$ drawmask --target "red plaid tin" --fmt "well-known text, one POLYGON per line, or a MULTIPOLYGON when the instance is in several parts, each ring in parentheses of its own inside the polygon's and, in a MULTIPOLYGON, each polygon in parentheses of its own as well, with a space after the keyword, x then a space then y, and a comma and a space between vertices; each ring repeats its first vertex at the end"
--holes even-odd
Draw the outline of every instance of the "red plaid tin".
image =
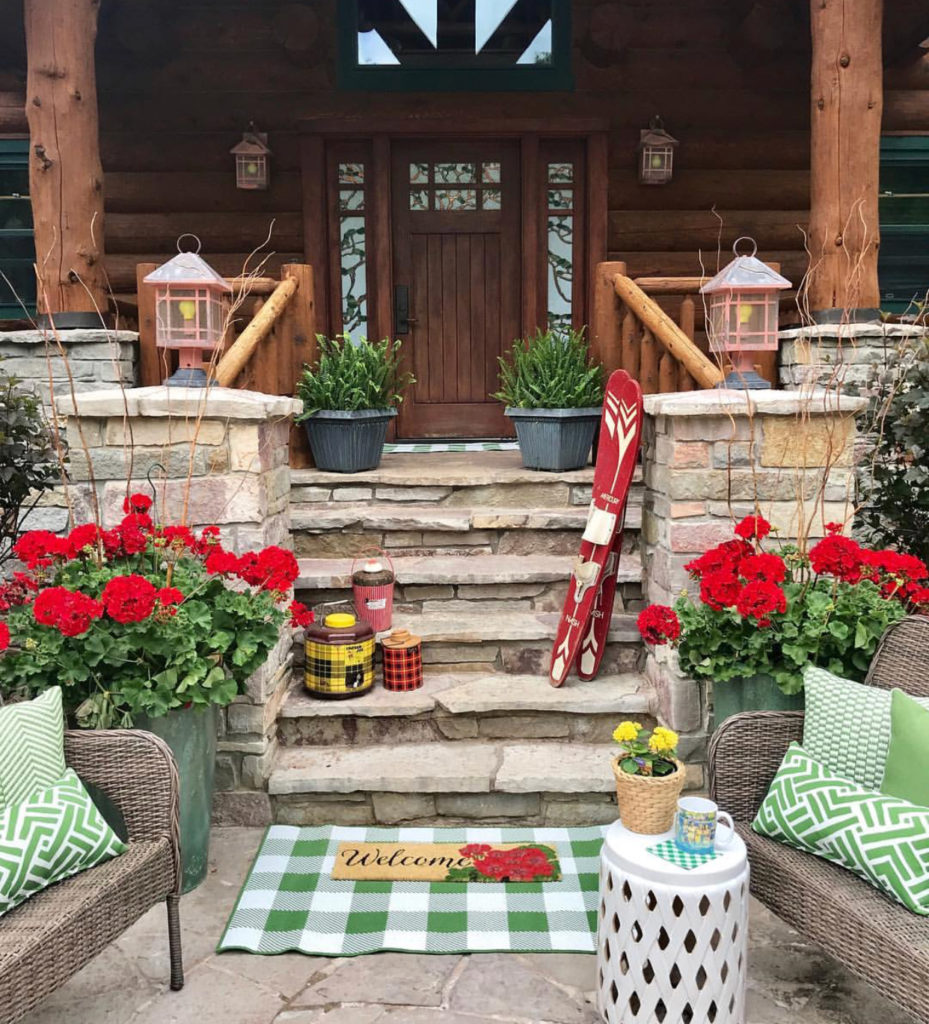
POLYGON ((377 634, 390 629, 392 622, 392 612, 395 576, 389 555, 384 552, 383 556, 389 564, 388 568, 380 560, 373 558, 366 559, 361 569, 355 569, 358 559, 353 562, 352 571, 352 580, 355 609, 359 617, 367 621, 377 634))
POLYGON ((401 692, 414 690, 423 686, 422 647, 421 638, 410 634, 407 630, 399 629, 394 631, 382 641, 383 653, 383 681, 386 690, 401 692))

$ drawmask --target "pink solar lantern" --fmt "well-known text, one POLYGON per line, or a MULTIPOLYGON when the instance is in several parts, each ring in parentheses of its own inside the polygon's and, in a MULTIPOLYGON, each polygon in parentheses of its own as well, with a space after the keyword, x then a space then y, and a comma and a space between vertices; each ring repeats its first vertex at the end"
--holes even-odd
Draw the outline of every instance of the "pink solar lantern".
POLYGON ((707 328, 711 352, 728 355, 732 368, 720 386, 730 388, 753 389, 767 389, 772 386, 758 374, 752 362, 752 353, 778 350, 779 292, 792 287, 790 282, 756 257, 757 246, 753 239, 743 236, 733 244, 734 259, 699 290, 708 297, 707 328), (751 255, 739 255, 738 246, 743 240, 752 243, 751 255))
POLYGON ((244 133, 241 141, 229 151, 235 156, 236 188, 244 190, 267 190, 269 183, 269 158, 271 151, 267 145, 268 139, 267 133, 254 131, 254 125, 250 123, 249 130, 244 133))
POLYGON ((199 256, 199 239, 196 252, 180 251, 180 241, 189 235, 178 240, 179 254, 145 277, 144 282, 155 286, 156 347, 177 350, 179 354, 179 368, 164 383, 173 386, 206 387, 208 382, 203 366, 203 353, 213 351, 222 345, 229 305, 230 284, 199 256))
POLYGON ((660 116, 651 119, 649 128, 641 130, 638 148, 638 179, 641 185, 663 185, 669 183, 673 177, 674 153, 679 141, 665 131, 660 116))

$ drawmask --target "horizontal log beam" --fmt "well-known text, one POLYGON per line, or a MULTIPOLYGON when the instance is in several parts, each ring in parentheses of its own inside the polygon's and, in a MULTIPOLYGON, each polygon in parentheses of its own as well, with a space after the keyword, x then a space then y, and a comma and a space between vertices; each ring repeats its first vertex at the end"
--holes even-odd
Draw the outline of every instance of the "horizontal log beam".
POLYGON ((618 273, 614 280, 614 286, 617 294, 638 319, 678 362, 682 364, 702 388, 712 388, 723 381, 724 376, 720 368, 704 355, 673 320, 631 279, 618 273))
POLYGON ((260 310, 226 353, 221 358, 216 369, 216 381, 220 386, 227 387, 232 385, 249 360, 260 343, 269 333, 277 320, 298 289, 296 278, 288 277, 281 281, 260 310))

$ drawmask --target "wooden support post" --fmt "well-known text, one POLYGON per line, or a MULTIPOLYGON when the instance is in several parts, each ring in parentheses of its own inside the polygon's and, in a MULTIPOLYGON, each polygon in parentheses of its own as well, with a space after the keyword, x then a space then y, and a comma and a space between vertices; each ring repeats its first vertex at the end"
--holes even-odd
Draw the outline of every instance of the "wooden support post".
POLYGON ((278 317, 297 290, 297 282, 292 278, 284 278, 255 317, 221 359, 216 369, 216 382, 221 386, 228 387, 232 385, 252 355, 257 346, 268 334, 278 317))
MULTIPOLYGON (((292 343, 289 361, 283 368, 287 381, 287 389, 282 393, 295 395, 297 383, 302 373, 304 364, 315 362, 317 355, 314 267, 303 264, 287 264, 282 267, 282 274, 297 280, 297 292, 285 313, 291 325, 290 336, 292 343)), ((313 465, 305 430, 302 425, 294 425, 291 430, 290 459, 292 468, 301 468, 313 465)))
POLYGON ((602 362, 607 376, 622 365, 621 312, 614 285, 616 274, 626 274, 626 264, 622 262, 605 262, 597 264, 595 275, 590 343, 592 357, 602 362))
POLYGON ((107 313, 108 305, 104 265, 103 174, 99 151, 98 118, 94 50, 99 0, 25 0, 24 15, 27 55, 27 117, 31 140, 30 184, 35 236, 39 312, 53 313, 107 313))
MULTIPOLYGON (((685 295, 681 303, 680 318, 680 326, 682 331, 691 341, 695 343, 696 333, 696 312, 695 301, 691 295, 685 295)), ((678 390, 692 390, 694 385, 693 379, 689 373, 683 365, 678 365, 678 390)))
POLYGON ((160 385, 168 375, 162 362, 161 354, 156 346, 155 285, 144 284, 144 278, 159 266, 154 263, 143 263, 136 266, 136 281, 138 308, 139 352, 139 384, 143 387, 160 385))
POLYGON ((812 56, 811 95, 811 200, 810 237, 811 263, 806 304, 811 312, 829 309, 852 310, 878 307, 880 299, 877 270, 879 239, 878 198, 881 126, 883 102, 882 30, 883 0, 811 0, 812 56))

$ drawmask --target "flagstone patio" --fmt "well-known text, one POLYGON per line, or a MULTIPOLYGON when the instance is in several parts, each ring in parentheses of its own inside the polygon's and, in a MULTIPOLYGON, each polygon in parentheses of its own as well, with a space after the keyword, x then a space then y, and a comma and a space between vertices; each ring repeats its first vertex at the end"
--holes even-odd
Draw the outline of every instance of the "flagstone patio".
MULTIPOLYGON (((595 964, 593 956, 563 954, 443 956, 393 954, 334 960, 293 955, 267 957, 230 953, 215 955, 214 947, 259 843, 262 829, 228 828, 214 830, 211 871, 204 885, 181 901, 187 983, 180 994, 167 991, 167 945, 163 909, 155 908, 26 1020, 25 1024, 331 1024, 592 1024, 599 1019, 592 1001, 595 964)), ((751 905, 749 1024, 902 1024, 906 1017, 757 905, 751 905)))

